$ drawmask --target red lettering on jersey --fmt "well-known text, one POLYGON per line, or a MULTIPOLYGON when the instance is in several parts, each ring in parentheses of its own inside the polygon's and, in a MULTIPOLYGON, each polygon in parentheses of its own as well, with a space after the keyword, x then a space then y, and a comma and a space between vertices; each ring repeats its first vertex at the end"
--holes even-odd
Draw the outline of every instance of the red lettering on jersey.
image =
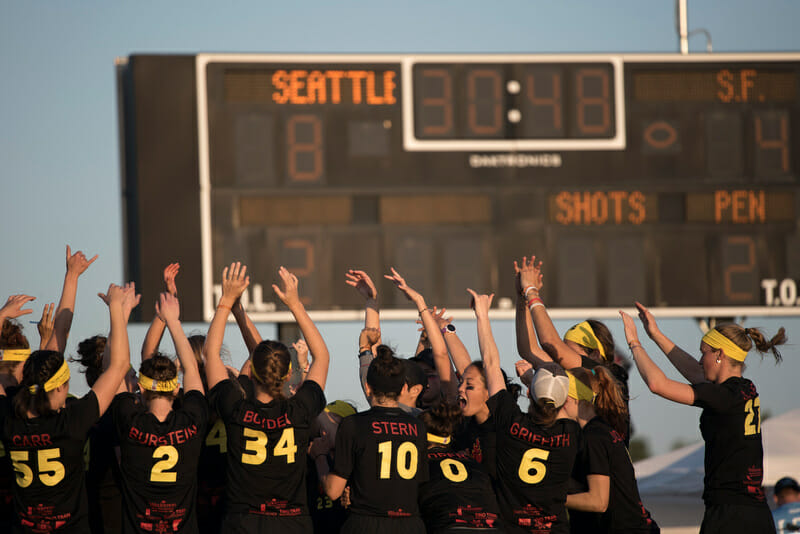
POLYGON ((615 443, 624 442, 624 435, 619 432, 616 430, 611 430, 610 434, 612 438, 612 442, 615 443))
POLYGON ((509 429, 510 434, 528 442, 548 447, 570 447, 570 434, 561 434, 549 436, 543 436, 515 422, 511 426, 509 429))
POLYGON ((50 434, 34 434, 30 435, 12 435, 12 444, 17 447, 37 447, 52 446, 52 440, 50 434))

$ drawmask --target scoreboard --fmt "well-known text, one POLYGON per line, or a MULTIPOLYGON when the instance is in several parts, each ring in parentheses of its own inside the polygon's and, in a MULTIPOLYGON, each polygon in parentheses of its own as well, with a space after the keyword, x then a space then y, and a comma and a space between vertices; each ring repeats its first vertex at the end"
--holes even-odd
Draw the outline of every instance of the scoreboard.
POLYGON ((379 285, 383 309, 406 309, 410 304, 380 276, 393 265, 434 305, 463 309, 467 302, 465 287, 494 292, 501 308, 514 299, 513 260, 532 253, 544 261, 545 301, 552 308, 618 308, 639 300, 653 307, 706 309, 797 306, 800 257, 798 233, 800 129, 800 54, 624 55, 197 55, 132 55, 118 67, 128 274, 151 301, 161 289, 161 268, 171 261, 181 261, 179 287, 187 320, 208 320, 213 316, 223 266, 235 260, 246 262, 251 276, 250 311, 255 320, 274 320, 282 308, 270 289, 282 264, 299 276, 302 299, 310 311, 358 310, 363 305, 357 293, 343 283, 348 268, 365 269, 379 285))

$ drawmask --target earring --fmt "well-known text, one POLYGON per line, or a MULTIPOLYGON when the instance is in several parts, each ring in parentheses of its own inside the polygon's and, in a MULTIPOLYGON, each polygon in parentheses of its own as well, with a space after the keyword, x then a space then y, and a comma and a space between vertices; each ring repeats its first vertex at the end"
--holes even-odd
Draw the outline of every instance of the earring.
POLYGON ((718 364, 721 363, 721 359, 716 359, 716 363, 718 364))

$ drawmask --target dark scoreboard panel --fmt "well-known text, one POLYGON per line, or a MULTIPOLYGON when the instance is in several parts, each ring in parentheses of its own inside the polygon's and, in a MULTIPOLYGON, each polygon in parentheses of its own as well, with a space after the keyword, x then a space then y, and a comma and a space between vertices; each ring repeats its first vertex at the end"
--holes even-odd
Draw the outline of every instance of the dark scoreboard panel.
MULTIPOLYGON (((629 306, 635 299, 653 306, 690 307, 796 305, 784 281, 800 279, 798 156, 800 149, 800 55, 628 56, 479 56, 275 56, 131 56, 122 79, 126 149, 129 268, 147 288, 157 284, 170 244, 199 257, 196 276, 189 273, 187 283, 203 295, 203 310, 190 310, 190 316, 210 318, 222 267, 233 259, 247 262, 252 274, 251 310, 266 320, 277 307, 269 287, 282 264, 300 276, 302 296, 311 310, 357 309, 363 303, 343 279, 347 268, 364 268, 377 280, 393 265, 434 304, 457 308, 466 305, 465 287, 497 292, 497 299, 513 298, 513 260, 534 253, 545 262, 547 304, 555 307, 586 308, 629 306), (174 203, 195 206, 197 220, 181 220, 151 236, 143 229, 152 201, 142 197, 149 183, 174 203), (190 100, 169 107, 157 98, 160 92, 180 92, 190 86, 190 100), (169 79, 177 61, 194 61, 193 79, 169 79), (165 175, 177 167, 167 154, 182 162, 180 189, 165 175), (152 143, 155 137, 163 147, 145 157, 135 143, 152 143), (190 120, 174 107, 196 111, 190 120), (184 141, 184 128, 197 136, 184 141)), ((404 308, 409 305, 397 291, 382 283, 383 307, 404 308)))

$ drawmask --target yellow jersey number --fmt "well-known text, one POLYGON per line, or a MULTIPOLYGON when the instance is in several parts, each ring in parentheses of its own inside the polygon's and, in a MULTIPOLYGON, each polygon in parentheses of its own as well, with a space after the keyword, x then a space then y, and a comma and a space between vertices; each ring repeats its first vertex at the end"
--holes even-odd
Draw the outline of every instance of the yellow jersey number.
MULTIPOLYGON (((245 446, 245 452, 242 453, 242 463, 252 465, 261 465, 267 458, 267 449, 268 437, 264 432, 249 428, 243 428, 243 434, 246 439, 245 446)), ((287 465, 295 462, 297 452, 298 448, 295 443, 294 428, 285 428, 273 450, 274 457, 285 456, 287 465)))
POLYGON ((518 471, 518 475, 521 481, 527 484, 535 485, 541 482, 544 478, 546 474, 546 466, 544 462, 549 458, 550 452, 542 449, 532 448, 525 452, 521 460, 518 471))
MULTIPOLYGON (((65 469, 63 463, 60 462, 60 448, 36 450, 38 465, 38 475, 41 482, 47 486, 54 486, 63 480, 65 476, 65 469)), ((10 451, 9 455, 11 459, 13 467, 16 472, 16 482, 19 487, 24 488, 28 487, 33 482, 35 475, 33 469, 26 463, 30 460, 30 455, 33 451, 19 450, 17 451, 10 451)))
MULTIPOLYGON (((398 446, 396 456, 396 470, 399 476, 406 480, 413 479, 416 474, 418 465, 418 452, 417 448, 413 442, 403 442, 398 446)), ((392 459, 392 441, 386 441, 378 444, 378 452, 380 459, 380 471, 379 475, 381 479, 388 479, 391 477, 392 459)))
POLYGON ((760 399, 758 396, 753 399, 748 400, 745 405, 745 411, 744 434, 746 436, 756 435, 761 433, 760 426, 761 426, 760 403, 760 399))

